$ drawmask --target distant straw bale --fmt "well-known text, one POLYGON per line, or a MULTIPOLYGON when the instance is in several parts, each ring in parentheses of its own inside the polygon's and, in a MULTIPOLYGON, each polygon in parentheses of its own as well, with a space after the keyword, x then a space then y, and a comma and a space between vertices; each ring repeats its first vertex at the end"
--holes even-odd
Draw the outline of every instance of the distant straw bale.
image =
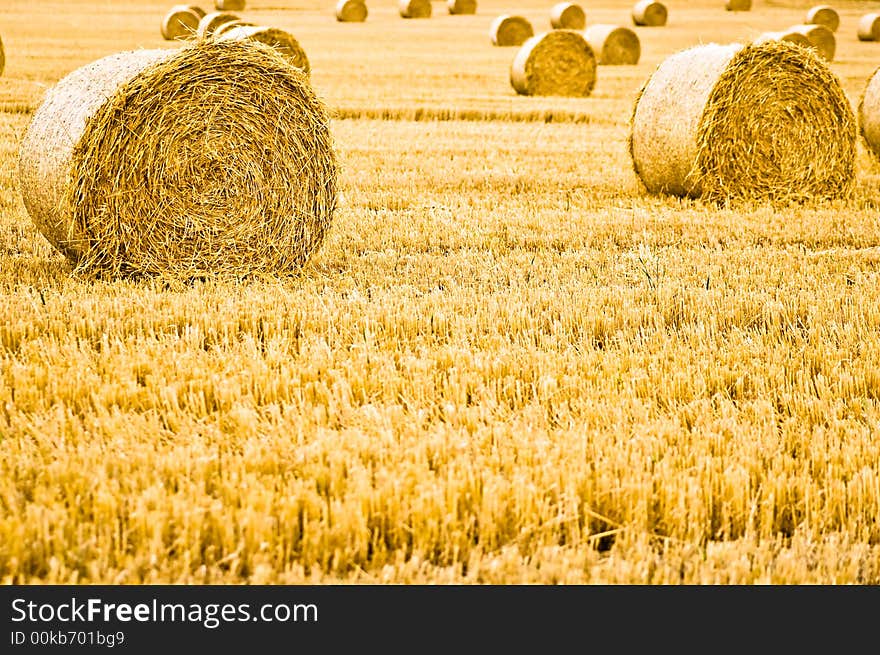
POLYGON ((634 5, 632 11, 632 17, 633 21, 636 26, 664 26, 668 18, 668 11, 665 5, 660 2, 656 2, 649 0, 642 0, 634 5))
POLYGON ((368 9, 364 0, 339 0, 335 9, 335 15, 338 22, 364 22, 368 14, 368 9))
POLYGON ((793 26, 788 29, 791 31, 798 32, 806 36, 815 50, 827 61, 833 61, 836 49, 836 38, 834 32, 826 26, 819 24, 803 24, 793 26))
POLYGON ((701 45, 676 53, 663 61, 640 91, 633 113, 630 149, 635 171, 650 192, 706 198, 714 201, 733 200, 784 202, 842 197, 850 192, 854 183, 856 120, 839 80, 815 51, 779 40, 759 44, 701 45))
POLYGON ((194 37, 198 28, 200 18, 193 10, 191 6, 185 5, 175 5, 166 13, 161 22, 160 27, 161 34, 165 40, 180 40, 194 37))
POLYGON ((245 9, 246 1, 244 0, 214 0, 214 6, 217 11, 241 11, 245 9))
POLYGON ((310 72, 310 63, 305 51, 294 36, 283 29, 265 26, 239 26, 223 32, 221 36, 217 37, 219 41, 255 41, 270 46, 281 54, 291 63, 308 76, 310 72))
POLYGON ((477 0, 447 0, 447 6, 449 14, 456 15, 470 15, 476 13, 477 5, 477 0))
POLYGON ((870 13, 862 16, 859 21, 857 29, 857 36, 860 41, 880 41, 880 13, 870 13))
POLYGON ((198 25, 196 33, 199 39, 203 39, 212 38, 216 29, 224 23, 232 21, 241 20, 239 16, 235 14, 227 12, 210 12, 201 18, 198 25))
POLYGON ((411 19, 426 18, 430 18, 432 14, 432 9, 431 0, 399 0, 398 6, 400 17, 411 19))
POLYGON ((750 11, 752 6, 752 0, 726 0, 725 5, 725 9, 728 11, 750 11))
POLYGON ((0 38, 0 75, 2 75, 5 68, 5 53, 2 38, 0 38))
POLYGON ((102 275, 161 275, 178 279, 292 272, 301 266, 321 244, 336 208, 338 165, 330 130, 330 115, 302 72, 271 48, 256 42, 203 40, 181 49, 140 50, 111 55, 75 70, 51 88, 33 116, 20 145, 19 183, 28 214, 47 239, 82 271, 102 275))
POLYGON ((198 15, 200 19, 205 16, 207 12, 198 5, 187 5, 188 8, 198 15))
POLYGON ((760 34, 753 39, 752 43, 756 45, 771 42, 778 42, 782 41, 808 48, 815 49, 808 36, 796 30, 790 29, 766 32, 760 34))
POLYGON ((555 29, 562 29, 583 30, 586 24, 586 16, 584 10, 580 5, 569 2, 561 2, 554 5, 551 10, 551 26, 555 29))
POLYGON ((531 37, 521 46, 512 63, 510 77, 512 86, 519 94, 534 96, 562 96, 585 97, 591 94, 595 85, 597 60, 594 52, 581 32, 573 30, 556 29, 531 37))
POLYGON ((634 31, 626 27, 609 24, 592 24, 583 31, 584 36, 596 55, 597 63, 601 65, 633 65, 638 63, 641 52, 639 38, 634 31))
POLYGON ((535 35, 532 25, 525 17, 504 14, 497 17, 490 26, 490 38, 493 44, 497 46, 520 46, 528 39, 535 35))
POLYGON ((220 38, 226 31, 238 27, 254 26, 254 24, 250 22, 242 20, 233 20, 235 21, 230 21, 220 24, 214 31, 212 35, 214 39, 220 38))
POLYGON ((880 159, 880 67, 870 77, 863 91, 858 107, 858 116, 860 132, 869 150, 875 158, 880 159))
POLYGON ((818 5, 809 9, 805 17, 804 23, 822 25, 834 32, 838 29, 840 21, 839 15, 835 9, 828 5, 818 5))

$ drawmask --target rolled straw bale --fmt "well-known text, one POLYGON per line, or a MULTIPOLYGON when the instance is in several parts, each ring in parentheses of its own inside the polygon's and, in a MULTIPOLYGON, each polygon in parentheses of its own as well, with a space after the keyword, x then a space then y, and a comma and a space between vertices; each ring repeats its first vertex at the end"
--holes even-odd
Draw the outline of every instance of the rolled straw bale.
POLYGON ((584 36, 596 55, 597 63, 601 65, 633 65, 638 63, 641 51, 639 38, 634 31, 626 27, 609 24, 592 24, 583 31, 584 36))
POLYGON ((364 22, 368 14, 368 9, 364 0, 339 0, 336 6, 335 11, 337 21, 342 22, 364 22))
POLYGON ((228 30, 238 27, 254 26, 254 24, 250 22, 242 20, 235 20, 233 21, 229 21, 221 24, 212 32, 212 38, 217 39, 221 37, 228 30))
POLYGON ((809 24, 815 24, 822 25, 834 32, 838 29, 840 21, 837 11, 832 7, 828 5, 818 5, 809 9, 805 17, 804 23, 809 24))
POLYGON ((662 62, 640 92, 633 111, 630 150, 635 171, 649 191, 719 200, 769 200, 775 202, 841 197, 850 192, 854 179, 856 120, 839 80, 815 51, 779 40, 759 44, 701 45, 676 53, 662 62))
POLYGON ((239 26, 224 32, 217 40, 222 41, 253 41, 262 43, 271 47, 280 53, 291 63, 308 76, 310 72, 310 64, 306 53, 295 37, 283 29, 265 26, 239 26))
POLYGON ((815 49, 809 38, 804 34, 795 30, 788 30, 765 32, 758 35, 752 42, 754 44, 760 44, 770 42, 776 42, 783 41, 811 49, 815 49))
POLYGON ((520 46, 528 39, 535 35, 532 25, 525 17, 504 14, 497 17, 490 26, 490 38, 493 44, 497 46, 520 46))
POLYGON ((160 26, 160 30, 162 35, 165 40, 177 40, 190 38, 195 36, 199 24, 200 18, 188 5, 175 5, 165 15, 162 20, 160 26))
POLYGON ((580 5, 569 2, 560 2, 553 6, 551 10, 551 26, 555 29, 562 29, 583 30, 586 24, 586 18, 584 10, 580 5))
POLYGON ((217 11, 241 11, 245 9, 246 0, 214 0, 214 6, 217 11))
POLYGON ((447 6, 449 14, 456 15, 470 15, 476 13, 477 5, 476 0, 447 0, 447 6))
POLYGON ((187 5, 187 7, 195 13, 201 18, 205 16, 207 12, 199 6, 195 5, 187 5))
POLYGON ((862 16, 859 21, 857 29, 857 36, 860 41, 880 41, 880 13, 870 13, 862 16))
POLYGON ((232 21, 241 20, 239 16, 235 14, 227 12, 210 12, 200 19, 197 29, 197 36, 201 39, 211 38, 214 32, 221 24, 232 21))
POLYGON ((399 0, 398 6, 400 16, 404 18, 431 18, 432 10, 431 0, 399 0))
POLYGON ((5 53, 3 45, 2 38, 0 38, 0 76, 3 72, 5 67, 5 53))
POLYGON ((655 2, 650 0, 642 0, 634 5, 632 11, 632 15, 633 21, 636 26, 662 26, 666 24, 668 16, 668 12, 666 6, 659 2, 655 2))
POLYGON ((752 4, 751 0, 726 0, 725 5, 725 9, 728 11, 750 11, 752 4))
POLYGON ((139 50, 111 55, 75 70, 53 87, 34 114, 20 145, 19 181, 26 210, 45 237, 83 272, 114 275, 160 275, 178 278, 289 272, 301 266, 322 243, 336 206, 338 165, 329 125, 329 113, 302 72, 269 47, 256 42, 204 40, 178 50, 139 50))
POLYGON ((836 38, 833 31, 824 25, 816 24, 802 24, 790 27, 788 31, 798 32, 805 35, 809 40, 813 48, 827 61, 833 61, 836 48, 836 38))
POLYGON ((880 69, 876 69, 869 79, 863 91, 858 108, 858 117, 861 134, 869 150, 875 158, 880 158, 880 69))
POLYGON ((591 94, 595 85, 597 63, 595 54, 581 32, 573 30, 557 29, 530 37, 520 48, 512 62, 510 76, 512 86, 520 95, 541 96, 566 96, 585 97, 591 94))

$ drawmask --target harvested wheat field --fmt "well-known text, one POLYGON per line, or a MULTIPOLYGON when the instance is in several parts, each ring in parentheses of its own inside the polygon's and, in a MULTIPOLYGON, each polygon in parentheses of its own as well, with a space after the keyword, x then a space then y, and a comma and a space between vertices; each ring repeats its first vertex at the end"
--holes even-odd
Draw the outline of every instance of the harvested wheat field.
MULTIPOLYGON (((589 96, 523 95, 511 85, 511 67, 521 47, 495 47, 487 35, 496 16, 519 15, 545 33, 552 3, 481 0, 475 14, 452 15, 439 3, 429 20, 402 20, 397 2, 369 3, 369 19, 354 26, 339 21, 328 2, 247 1, 241 20, 291 33, 308 57, 310 73, 260 73, 230 59, 228 75, 193 66, 149 68, 137 80, 174 74, 178 115, 147 105, 123 143, 109 123, 88 123, 98 192, 77 196, 59 170, 88 171, 85 151, 64 139, 58 126, 136 106, 115 93, 53 116, 55 137, 26 152, 29 178, 20 175, 23 140, 48 92, 74 71, 121 52, 169 50, 161 62, 186 60, 185 48, 230 46, 223 40, 166 40, 157 28, 174 3, 5 0, 0 26, 5 52, 0 97, 0 575, 2 583, 349 583, 880 584, 880 167, 852 118, 880 59, 880 44, 857 38, 863 3, 834 3, 840 22, 833 62, 809 53, 810 84, 786 63, 785 94, 806 88, 839 101, 830 115, 819 102, 769 101, 762 77, 739 96, 720 82, 696 97, 684 69, 666 78, 669 96, 689 103, 693 150, 676 160, 650 148, 645 155, 680 167, 668 179, 686 180, 694 160, 711 179, 711 194, 654 193, 635 170, 629 144, 636 99, 664 61, 697 45, 751 44, 758 35, 802 23, 812 2, 753 2, 749 11, 727 11, 723 0, 669 3, 669 21, 661 28, 635 26, 641 54, 632 65, 590 67, 589 96), (297 234, 316 247, 282 271, 254 260, 208 223, 171 222, 197 200, 221 218, 232 205, 257 221, 281 207, 290 191, 340 200, 304 205, 300 214, 325 209, 321 239, 307 221, 297 234), (81 267, 56 249, 27 210, 57 197, 74 213, 106 226, 84 239, 111 263, 123 261, 149 218, 155 251, 207 247, 194 276, 166 275, 145 255, 136 266, 81 267), (279 133, 278 75, 322 103, 294 133, 279 133), (748 189, 802 138, 813 149, 791 165, 793 184, 767 198, 748 189), (339 169, 323 183, 287 153, 308 152, 320 132, 339 169), (762 137, 752 171, 727 167, 748 129, 762 137), (152 146, 113 160, 113 148, 139 139, 152 146), (222 79, 225 94, 242 105, 221 107, 208 80, 222 79), (115 222, 121 206, 132 207, 130 223, 115 222), (111 192, 123 172, 126 192, 111 192)), ((634 0, 605 0, 584 4, 590 24, 630 25, 634 0)), ((290 258, 289 246, 251 244, 290 258)), ((65 222, 55 241, 78 237, 65 222)), ((658 127, 661 115, 638 117, 658 127)))

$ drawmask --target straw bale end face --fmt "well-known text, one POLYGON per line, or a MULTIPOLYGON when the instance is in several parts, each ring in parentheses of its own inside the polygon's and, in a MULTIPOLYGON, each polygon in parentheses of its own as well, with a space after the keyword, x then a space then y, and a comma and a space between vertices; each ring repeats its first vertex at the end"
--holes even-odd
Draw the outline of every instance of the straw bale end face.
POLYGON ((584 36, 596 55, 598 65, 634 65, 638 63, 641 51, 639 38, 633 30, 622 26, 607 24, 594 24, 586 28, 583 32, 584 36))
POLYGON ((182 40, 193 38, 196 34, 201 18, 189 5, 176 5, 169 10, 162 19, 160 26, 160 30, 161 34, 165 40, 182 40))
POLYGON ((639 26, 648 26, 653 27, 666 25, 668 17, 668 11, 665 5, 660 2, 656 2, 649 0, 642 0, 634 5, 632 11, 632 17, 634 25, 639 26))
POLYGON ((816 24, 802 24, 793 26, 788 31, 795 32, 805 35, 810 42, 810 46, 826 61, 833 61, 836 49, 836 38, 833 31, 824 25, 816 24))
POLYGON ((858 108, 858 117, 860 133, 870 153, 880 161, 880 67, 870 77, 863 91, 858 108))
POLYGON ((552 28, 557 29, 583 30, 586 24, 586 16, 584 10, 580 5, 569 2, 562 2, 552 6, 550 19, 552 28))
POLYGON ((399 0, 398 5, 400 17, 408 19, 430 18, 432 14, 432 7, 431 0, 399 0))
POLYGON ((338 22, 365 22, 368 15, 368 9, 364 0, 339 0, 335 9, 335 15, 338 22))
POLYGON ((245 9, 246 1, 244 0, 214 0, 214 6, 217 11, 241 11, 245 9))
POLYGON ((477 0, 447 0, 447 8, 450 15, 471 15, 476 13, 477 7, 477 0))
POLYGON ((490 38, 493 45, 505 47, 508 46, 520 46, 528 39, 535 35, 532 25, 525 17, 503 14, 495 18, 490 27, 490 38))
POLYGON ((860 41, 880 41, 880 13, 870 13, 862 16, 859 21, 857 28, 857 36, 860 41))
POLYGON ((270 47, 255 41, 205 41, 177 50, 142 50, 111 55, 74 71, 51 89, 34 115, 20 144, 19 179, 25 206, 38 229, 82 272, 113 276, 154 275, 184 278, 292 273, 303 265, 322 243, 336 207, 338 166, 326 108, 315 95, 305 75, 270 47))
POLYGON ((308 76, 311 72, 309 59, 305 51, 294 36, 288 32, 279 28, 263 26, 242 25, 233 27, 220 33, 216 38, 222 41, 251 41, 261 43, 273 48, 295 66, 308 76))
POLYGON ((750 11, 752 7, 752 3, 751 0, 726 0, 725 5, 725 10, 730 11, 750 11))
POLYGON ((839 16, 836 10, 832 7, 828 5, 817 5, 808 10, 804 20, 804 24, 814 24, 826 27, 833 32, 837 32, 840 22, 839 16))
POLYGON ((715 44, 693 47, 665 59, 644 86, 634 108, 630 146, 635 171, 649 191, 721 201, 751 201, 779 203, 840 198, 850 193, 854 181, 856 120, 842 86, 824 61, 810 49, 777 40, 760 44, 719 46, 715 44))
POLYGON ((595 85, 597 60, 593 50, 580 31, 559 29, 536 35, 527 40, 520 48, 512 62, 510 76, 512 86, 520 95, 586 97, 591 94, 595 85))

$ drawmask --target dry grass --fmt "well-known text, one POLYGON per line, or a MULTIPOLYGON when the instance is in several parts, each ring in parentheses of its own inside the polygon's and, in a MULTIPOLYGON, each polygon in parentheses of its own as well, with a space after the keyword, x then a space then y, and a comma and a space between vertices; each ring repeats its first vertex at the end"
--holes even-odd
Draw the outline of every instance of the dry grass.
MULTIPOLYGON (((305 0, 287 11, 249 5, 247 18, 292 30, 311 56, 313 85, 338 117, 330 125, 339 149, 345 199, 321 249, 295 278, 237 283, 210 280, 171 288, 156 281, 95 282, 76 276, 27 218, 14 172, 19 140, 45 88, 85 62, 133 47, 173 47, 155 29, 168 4, 150 0, 95 10, 82 0, 53 3, 11 0, 3 4, 8 69, 0 80, 0 579, 4 582, 516 582, 880 584, 880 283, 880 164, 859 143, 856 186, 851 198, 778 207, 757 203, 739 209, 643 192, 625 147, 632 103, 642 84, 668 55, 698 43, 751 39, 761 26, 786 26, 801 21, 806 5, 757 3, 752 13, 725 12, 717 0, 677 3, 665 28, 639 30, 643 54, 637 66, 604 67, 590 98, 519 97, 508 82, 511 48, 493 48, 486 37, 491 18, 510 9, 544 25, 547 7, 482 0, 479 14, 404 22, 393 5, 376 5, 363 25, 339 25, 324 2, 305 0)), ((833 69, 854 105, 877 66, 880 46, 856 39, 860 6, 844 3, 833 69)), ((627 17, 631 2, 608 0, 591 12, 591 20, 613 24, 627 17)))

